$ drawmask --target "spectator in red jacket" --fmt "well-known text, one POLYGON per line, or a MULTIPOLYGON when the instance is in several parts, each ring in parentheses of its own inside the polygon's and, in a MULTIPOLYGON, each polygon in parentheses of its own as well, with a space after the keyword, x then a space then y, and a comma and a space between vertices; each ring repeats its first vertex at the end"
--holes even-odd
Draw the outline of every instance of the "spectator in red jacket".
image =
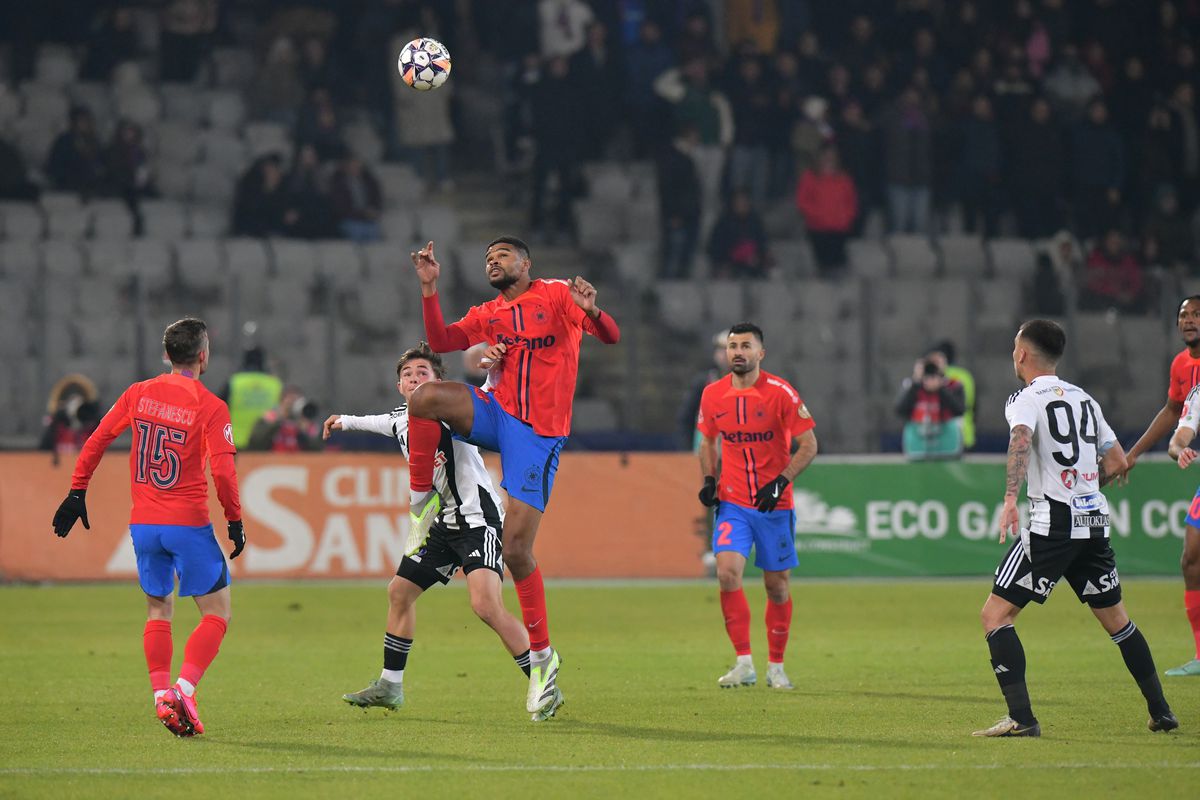
POLYGON ((1090 253, 1087 261, 1080 302, 1081 307, 1087 310, 1102 310, 1113 308, 1123 311, 1138 312, 1144 310, 1145 292, 1145 278, 1142 266, 1126 245, 1124 237, 1118 229, 1113 228, 1108 230, 1090 253))
POLYGON ((822 272, 843 266, 846 262, 845 243, 852 229, 858 213, 858 200, 853 178, 841 168, 837 150, 833 145, 826 145, 820 150, 816 164, 802 173, 797 186, 796 204, 804 218, 817 262, 822 272))

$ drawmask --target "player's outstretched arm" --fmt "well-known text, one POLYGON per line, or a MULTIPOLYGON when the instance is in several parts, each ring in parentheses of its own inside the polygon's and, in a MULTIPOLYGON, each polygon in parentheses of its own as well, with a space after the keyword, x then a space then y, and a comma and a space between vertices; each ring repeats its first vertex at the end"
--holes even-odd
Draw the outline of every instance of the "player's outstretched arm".
POLYGON ((440 276, 440 265, 434 255, 434 244, 431 240, 425 247, 418 251, 409 253, 420 282, 423 297, 429 297, 437 295, 437 283, 440 276))
POLYGON ((1196 459, 1196 451, 1192 449, 1191 445, 1197 433, 1189 427, 1181 426, 1173 434, 1168 446, 1168 453, 1170 457, 1178 462, 1181 468, 1186 468, 1196 459))
POLYGON ((1119 475, 1125 472, 1128 467, 1126 455, 1119 441, 1114 440, 1106 444, 1098 465, 1098 483, 1101 488, 1111 483, 1119 475))
POLYGON ((1116 478, 1120 478, 1122 483, 1127 482, 1129 473, 1134 467, 1138 458, 1157 444, 1165 436, 1171 431, 1178 421, 1183 408, 1182 403, 1172 399, 1168 399, 1165 405, 1161 408, 1143 434, 1126 454, 1127 468, 1116 478))
POLYGON ((334 414, 327 418, 323 427, 323 439, 329 439, 332 431, 365 431, 389 437, 394 435, 392 418, 390 414, 384 414, 360 416, 334 414))
POLYGON ((1008 534, 1017 535, 1020 523, 1016 504, 1020 489, 1025 480, 1032 451, 1032 429, 1025 425, 1015 425, 1010 434, 1006 471, 1006 486, 1000 522, 1000 533, 999 542, 1003 545, 1008 534))
POLYGON ((54 533, 61 538, 68 535, 76 520, 82 519, 84 528, 90 530, 86 507, 85 496, 92 476, 109 444, 130 425, 127 396, 123 394, 101 420, 96 429, 84 444, 77 459, 71 482, 71 490, 55 513, 52 524, 54 533))
POLYGON ((604 313, 598 306, 596 302, 597 291, 594 286, 578 275, 567 284, 572 300, 587 316, 583 329, 605 344, 616 344, 620 338, 619 328, 610 315, 604 313))

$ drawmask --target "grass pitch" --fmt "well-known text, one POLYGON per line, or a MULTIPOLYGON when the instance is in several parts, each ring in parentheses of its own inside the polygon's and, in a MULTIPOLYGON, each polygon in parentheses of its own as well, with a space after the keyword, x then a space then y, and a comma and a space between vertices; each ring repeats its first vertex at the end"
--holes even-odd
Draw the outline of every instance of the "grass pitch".
MULTIPOLYGON (((144 601, 135 586, 0 587, 0 797, 335 797, 764 797, 901 797, 1094 796, 1193 797, 1200 774, 1200 679, 1162 679, 1182 727, 1171 735, 1148 733, 1144 704, 1108 636, 1063 586, 1044 608, 1030 608, 1017 624, 1028 655, 1030 691, 1045 734, 1041 740, 983 740, 968 735, 1005 714, 976 616, 990 585, 984 578, 964 582, 795 583, 795 617, 787 661, 795 692, 766 690, 762 586, 750 586, 758 687, 719 691, 715 680, 732 661, 713 584, 549 584, 552 638, 565 659, 560 682, 568 701, 557 719, 534 725, 523 710, 526 681, 492 633, 472 616, 462 584, 428 592, 418 606, 418 632, 406 675, 407 707, 396 713, 354 710, 339 699, 379 675, 386 601, 383 584, 237 584, 230 633, 198 696, 207 734, 189 741, 172 738, 153 715, 140 643, 144 601)), ((1192 655, 1177 581, 1129 580, 1125 584, 1127 605, 1152 646, 1160 672, 1192 655)), ((177 609, 175 670, 198 613, 187 600, 177 609)))

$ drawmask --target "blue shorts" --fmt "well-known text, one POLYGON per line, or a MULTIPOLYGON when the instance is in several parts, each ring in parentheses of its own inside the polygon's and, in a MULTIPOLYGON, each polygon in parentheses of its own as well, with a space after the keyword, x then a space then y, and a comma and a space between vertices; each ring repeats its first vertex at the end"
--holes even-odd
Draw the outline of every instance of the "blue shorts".
POLYGON ((547 437, 536 434, 531 426, 507 413, 491 395, 473 388, 471 394, 474 406, 473 426, 469 437, 457 437, 461 440, 500 454, 503 475, 501 485, 509 495, 541 511, 546 509, 558 466, 559 455, 567 437, 547 437))
POLYGON ((132 524, 130 530, 136 557, 140 586, 147 595, 158 597, 171 596, 175 587, 175 575, 179 576, 179 596, 207 595, 230 584, 230 576, 224 554, 216 540, 212 525, 192 526, 132 524))
POLYGON ((1196 528, 1200 528, 1200 489, 1198 489, 1190 506, 1185 521, 1186 525, 1196 528))
POLYGON ((756 566, 765 571, 780 571, 789 570, 798 566, 798 559, 795 547, 795 512, 791 509, 782 509, 764 513, 729 502, 720 502, 716 513, 713 538, 713 553, 730 551, 739 553, 748 559, 753 545, 756 566))

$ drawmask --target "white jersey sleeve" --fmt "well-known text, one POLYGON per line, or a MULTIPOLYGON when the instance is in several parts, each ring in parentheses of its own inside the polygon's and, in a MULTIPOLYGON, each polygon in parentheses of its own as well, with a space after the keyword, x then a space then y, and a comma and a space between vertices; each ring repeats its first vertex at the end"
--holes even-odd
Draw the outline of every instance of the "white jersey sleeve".
POLYGON ((1200 431, 1200 383, 1188 393, 1184 402, 1177 429, 1189 428, 1195 434, 1200 431))
POLYGON ((1023 425, 1036 432, 1040 408, 1034 401, 1033 394, 1024 389, 1010 396, 1005 408, 1005 416, 1011 430, 1019 425, 1023 425))
POLYGON ((390 437, 399 437, 396 428, 397 415, 395 411, 390 414, 381 414, 360 416, 350 415, 341 415, 339 419, 344 431, 363 431, 390 437))

